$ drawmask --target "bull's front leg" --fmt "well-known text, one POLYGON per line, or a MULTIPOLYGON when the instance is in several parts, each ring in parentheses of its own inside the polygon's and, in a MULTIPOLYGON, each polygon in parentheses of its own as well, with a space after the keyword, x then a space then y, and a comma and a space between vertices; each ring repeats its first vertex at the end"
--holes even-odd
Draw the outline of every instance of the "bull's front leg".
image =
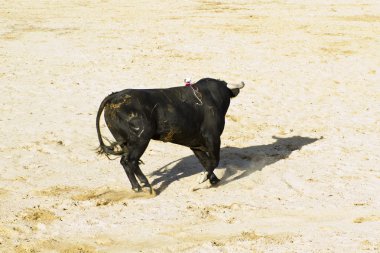
POLYGON ((208 151, 209 161, 209 167, 207 168, 208 176, 207 176, 209 180, 212 185, 215 185, 220 181, 214 173, 215 168, 218 166, 220 159, 220 144, 221 146, 220 136, 218 136, 210 135, 206 137, 206 146, 208 151))
POLYGON ((195 149, 192 149, 192 150, 207 172, 207 177, 202 180, 203 182, 208 179, 212 185, 216 184, 220 181, 214 173, 215 168, 218 166, 220 159, 220 139, 219 137, 217 138, 209 138, 206 149, 208 150, 207 152, 195 149))
POLYGON ((218 166, 220 158, 220 146, 218 145, 217 147, 213 147, 216 149, 209 152, 210 161, 210 165, 208 169, 207 170, 208 174, 207 177, 212 185, 215 185, 220 181, 214 173, 215 168, 218 166))
POLYGON ((209 167, 209 158, 206 152, 196 149, 191 148, 191 149, 202 165, 205 170, 205 171, 201 173, 199 180, 198 178, 198 183, 200 184, 206 181, 208 178, 207 168, 209 167))

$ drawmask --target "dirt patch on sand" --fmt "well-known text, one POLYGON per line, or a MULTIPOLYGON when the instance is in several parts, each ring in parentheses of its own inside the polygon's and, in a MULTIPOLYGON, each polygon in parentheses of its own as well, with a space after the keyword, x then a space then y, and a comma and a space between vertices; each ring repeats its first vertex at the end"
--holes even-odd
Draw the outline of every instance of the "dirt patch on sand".
POLYGON ((353 220, 355 221, 352 222, 357 223, 372 222, 379 222, 380 220, 380 216, 372 215, 364 217, 359 217, 353 220))
POLYGON ((52 211, 40 208, 29 208, 22 213, 24 213, 22 216, 23 220, 33 222, 43 223, 48 224, 54 221, 59 219, 59 217, 55 215, 52 211))
POLYGON ((68 243, 63 241, 55 240, 57 239, 52 239, 50 240, 42 241, 35 243, 25 244, 21 245, 17 245, 15 248, 15 252, 18 253, 23 253, 46 252, 50 252, 71 253, 92 253, 99 252, 93 247, 86 244, 74 244, 70 242, 68 243))
POLYGON ((81 191, 81 189, 77 187, 67 186, 53 186, 36 192, 37 195, 46 196, 61 197, 59 196, 65 195, 72 194, 76 192, 81 191))
POLYGON ((81 193, 77 195, 72 196, 71 199, 77 201, 92 201, 96 202, 96 205, 99 206, 113 204, 118 202, 122 202, 123 200, 141 198, 152 198, 156 196, 154 193, 152 194, 148 192, 141 192, 137 193, 130 190, 117 190, 111 189, 108 187, 105 188, 103 187, 98 189, 90 190, 86 190, 81 193))

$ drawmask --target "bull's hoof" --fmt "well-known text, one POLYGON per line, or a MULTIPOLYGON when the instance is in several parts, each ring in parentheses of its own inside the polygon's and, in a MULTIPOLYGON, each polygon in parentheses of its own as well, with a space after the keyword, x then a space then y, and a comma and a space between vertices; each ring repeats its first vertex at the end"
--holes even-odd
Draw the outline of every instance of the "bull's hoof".
POLYGON ((146 193, 153 194, 154 191, 152 187, 150 186, 143 186, 142 188, 142 192, 146 193))
POLYGON ((142 192, 142 188, 140 187, 135 187, 137 188, 132 188, 132 190, 136 193, 142 192))
POLYGON ((130 195, 130 198, 145 198, 147 199, 156 197, 157 195, 156 191, 151 187, 142 187, 138 188, 132 188, 132 189, 134 193, 130 195))
POLYGON ((219 181, 220 183, 220 179, 217 178, 215 174, 212 174, 209 179, 209 180, 212 186, 213 184, 213 186, 216 185, 219 181))
POLYGON ((197 180, 198 184, 201 184, 207 180, 207 172, 201 172, 197 180))

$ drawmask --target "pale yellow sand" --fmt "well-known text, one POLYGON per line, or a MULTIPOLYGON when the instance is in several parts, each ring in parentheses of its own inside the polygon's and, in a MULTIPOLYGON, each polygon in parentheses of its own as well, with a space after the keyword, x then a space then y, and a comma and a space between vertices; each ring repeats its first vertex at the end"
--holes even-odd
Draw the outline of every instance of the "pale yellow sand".
MULTIPOLYGON (((0 8, 0 252, 372 252, 378 252, 380 248, 380 34, 380 5, 378 0, 316 1, 83 1, 2 1, 0 8), (98 144, 95 128, 95 115, 102 99, 111 92, 127 88, 162 87, 179 86, 187 75, 195 81, 203 77, 221 78, 227 81, 245 81, 247 85, 238 97, 232 101, 222 139, 221 163, 217 173, 223 179, 219 187, 210 189, 204 184, 196 191, 191 191, 202 168, 189 150, 176 145, 152 142, 143 157, 142 169, 154 185, 158 196, 136 195, 131 192, 129 183, 118 161, 96 156, 95 151, 98 144)), ((102 120, 103 132, 107 134, 102 120)))

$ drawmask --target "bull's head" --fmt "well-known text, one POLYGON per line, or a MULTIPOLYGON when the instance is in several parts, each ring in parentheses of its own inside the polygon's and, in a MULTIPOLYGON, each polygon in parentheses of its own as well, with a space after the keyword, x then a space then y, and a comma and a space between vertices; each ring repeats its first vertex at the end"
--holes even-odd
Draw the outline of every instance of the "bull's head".
POLYGON ((244 82, 243 82, 236 84, 232 84, 228 83, 227 86, 227 88, 231 91, 232 95, 231 97, 235 97, 239 94, 240 90, 241 89, 245 86, 244 82))

